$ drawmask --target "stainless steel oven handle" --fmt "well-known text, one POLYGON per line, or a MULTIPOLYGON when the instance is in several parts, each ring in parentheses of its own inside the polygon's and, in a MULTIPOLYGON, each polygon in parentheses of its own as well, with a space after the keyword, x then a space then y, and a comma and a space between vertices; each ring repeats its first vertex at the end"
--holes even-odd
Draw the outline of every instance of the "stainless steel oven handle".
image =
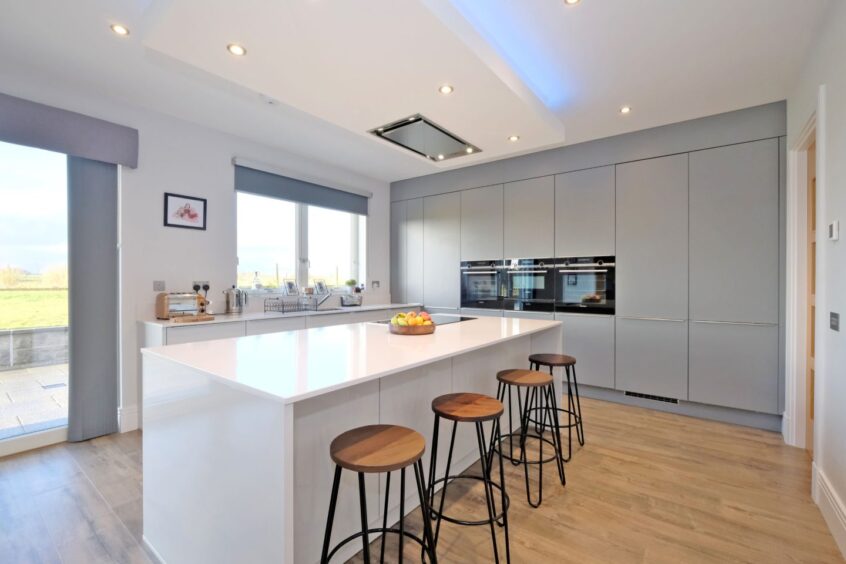
POLYGON ((509 273, 510 275, 527 274, 545 274, 548 272, 544 270, 535 270, 533 271, 510 271, 509 273))
POLYGON ((567 268, 590 267, 615 267, 615 263, 577 263, 573 264, 557 264, 553 266, 556 268, 567 268))
POLYGON ((469 275, 482 275, 495 274, 498 272, 494 271, 476 271, 468 272, 470 271, 466 271, 462 274, 469 275))
POLYGON ((585 269, 581 270, 558 270, 559 273, 575 274, 586 273, 606 273, 609 271, 606 269, 585 269))

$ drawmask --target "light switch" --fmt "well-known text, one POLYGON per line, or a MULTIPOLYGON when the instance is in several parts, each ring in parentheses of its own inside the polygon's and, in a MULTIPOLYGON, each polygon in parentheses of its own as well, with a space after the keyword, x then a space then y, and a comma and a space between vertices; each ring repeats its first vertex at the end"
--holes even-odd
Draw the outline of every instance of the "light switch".
POLYGON ((835 220, 827 226, 827 235, 829 240, 834 241, 839 240, 839 220, 835 220))
POLYGON ((166 288, 165 281, 161 280, 154 280, 153 283, 153 291, 158 292, 164 292, 166 288))
POLYGON ((840 331, 840 318, 839 313, 830 312, 830 328, 835 331, 840 331))

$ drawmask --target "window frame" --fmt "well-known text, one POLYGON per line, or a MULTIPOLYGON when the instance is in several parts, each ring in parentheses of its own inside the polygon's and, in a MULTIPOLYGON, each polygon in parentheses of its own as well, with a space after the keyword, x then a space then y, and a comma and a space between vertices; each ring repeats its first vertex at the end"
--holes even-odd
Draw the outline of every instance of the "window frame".
MULTIPOLYGON (((311 266, 308 249, 309 207, 324 209, 330 209, 294 201, 256 194, 248 191, 235 190, 236 194, 236 270, 235 277, 237 282, 239 260, 238 229, 237 221, 238 194, 257 196, 272 199, 279 199, 295 205, 295 221, 294 231, 295 233, 294 256, 297 287, 304 288, 308 286, 309 271, 311 266)), ((360 274, 362 258, 360 254, 361 249, 360 238, 360 224, 362 215, 350 212, 342 212, 349 213, 352 217, 350 232, 350 245, 351 249, 350 267, 352 271, 360 274)), ((367 289, 366 281, 370 275, 367 271, 367 248, 366 241, 369 234, 366 228, 365 233, 365 244, 364 253, 365 270, 363 279, 356 278, 359 285, 364 284, 367 289)), ((251 292, 264 293, 279 293, 281 289, 265 289, 257 290, 250 288, 242 288, 251 292)))

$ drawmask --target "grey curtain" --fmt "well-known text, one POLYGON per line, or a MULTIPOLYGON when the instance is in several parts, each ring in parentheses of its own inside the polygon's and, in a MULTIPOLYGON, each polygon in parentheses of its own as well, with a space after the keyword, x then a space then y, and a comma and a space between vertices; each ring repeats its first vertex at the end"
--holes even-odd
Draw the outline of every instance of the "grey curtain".
POLYGON ((75 157, 68 157, 69 279, 69 395, 68 440, 81 441, 118 431, 118 248, 118 173, 116 165, 75 157))
POLYGON ((246 192, 306 204, 364 215, 368 214, 368 198, 360 195, 271 173, 242 166, 235 165, 235 187, 237 191, 246 192))

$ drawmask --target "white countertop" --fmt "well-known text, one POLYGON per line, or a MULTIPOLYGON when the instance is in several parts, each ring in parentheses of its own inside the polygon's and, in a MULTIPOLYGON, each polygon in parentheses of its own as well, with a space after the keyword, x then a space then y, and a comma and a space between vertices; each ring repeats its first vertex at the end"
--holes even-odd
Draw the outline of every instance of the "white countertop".
POLYGON ((211 324, 239 322, 268 319, 323 315, 353 313, 357 312, 407 308, 411 309, 423 306, 418 303, 409 303, 407 304, 379 304, 341 307, 340 309, 331 309, 282 313, 257 311, 238 314, 216 314, 213 320, 182 323, 175 322, 171 320, 142 320, 143 323, 159 326, 164 328, 175 327, 187 327, 211 324))
POLYGON ((472 320, 439 326, 433 335, 415 336, 392 335, 385 324, 359 323, 142 349, 143 355, 152 355, 194 368, 243 389, 248 389, 286 403, 291 403, 500 343, 558 327, 562 322, 532 319, 480 317, 472 320))

